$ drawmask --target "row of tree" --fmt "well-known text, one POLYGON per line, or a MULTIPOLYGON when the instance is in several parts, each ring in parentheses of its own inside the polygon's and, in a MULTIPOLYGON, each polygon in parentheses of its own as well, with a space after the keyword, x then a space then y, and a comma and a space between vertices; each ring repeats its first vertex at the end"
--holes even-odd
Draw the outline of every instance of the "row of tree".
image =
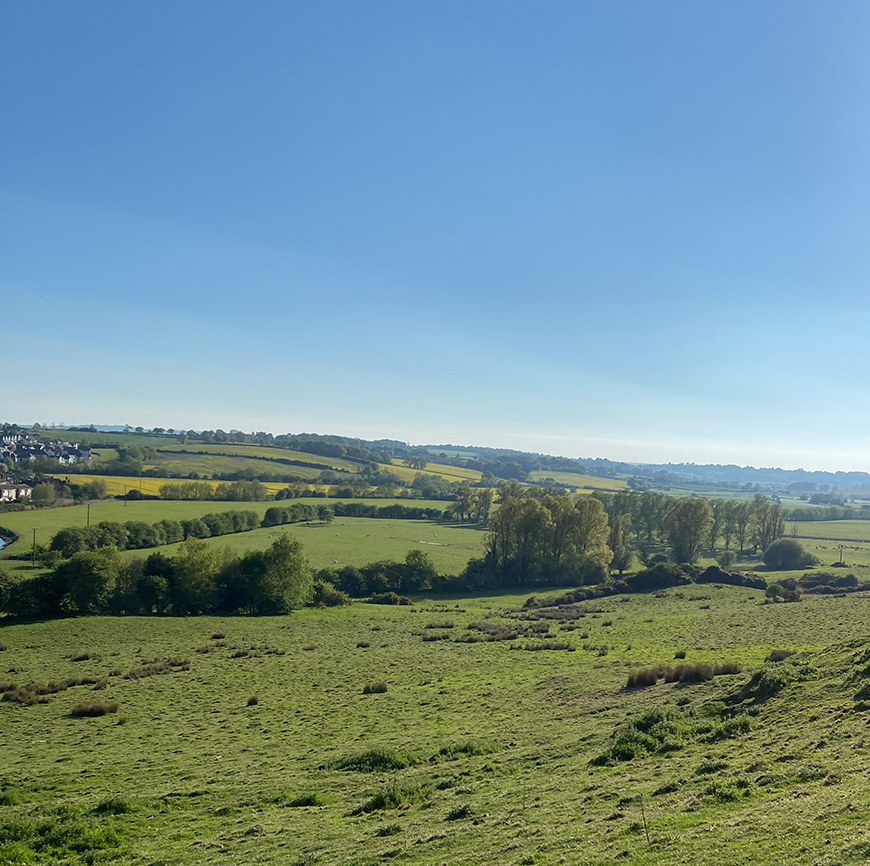
POLYGON ((751 546, 753 553, 765 550, 785 533, 785 514, 780 504, 759 493, 752 500, 706 499, 695 497, 677 499, 661 492, 625 490, 615 494, 598 493, 592 494, 602 502, 611 521, 621 515, 629 515, 636 542, 642 551, 656 543, 668 543, 677 562, 693 562, 704 548, 714 552, 721 540, 726 550, 736 547, 742 552, 751 546))
POLYGON ((112 547, 118 550, 141 549, 180 542, 190 537, 205 538, 247 531, 261 527, 261 520, 256 512, 232 510, 206 514, 201 517, 182 521, 166 519, 150 524, 139 521, 118 522, 102 521, 89 527, 69 527, 59 530, 51 539, 48 550, 63 558, 68 558, 79 552, 96 550, 100 548, 112 547))
POLYGON ((146 559, 125 560, 114 546, 76 553, 56 566, 50 573, 14 582, 0 571, 0 613, 22 616, 90 615, 101 614, 157 614, 192 615, 210 613, 237 614, 281 614, 312 601, 314 589, 312 575, 298 540, 284 534, 267 549, 238 556, 226 549, 222 551, 193 536, 186 539, 172 558, 154 552, 146 559))

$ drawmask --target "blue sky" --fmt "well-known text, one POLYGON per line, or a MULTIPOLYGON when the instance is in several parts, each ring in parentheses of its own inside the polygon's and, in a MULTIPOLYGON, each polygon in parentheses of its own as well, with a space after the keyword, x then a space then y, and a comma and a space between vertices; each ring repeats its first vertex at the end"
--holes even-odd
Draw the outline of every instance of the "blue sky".
POLYGON ((79 2, 7 3, 0 3, 0 314, 8 334, 0 417, 4 420, 315 432, 500 446, 579 456, 870 470, 870 342, 870 164, 867 159, 870 7, 866 2, 437 2, 79 2))

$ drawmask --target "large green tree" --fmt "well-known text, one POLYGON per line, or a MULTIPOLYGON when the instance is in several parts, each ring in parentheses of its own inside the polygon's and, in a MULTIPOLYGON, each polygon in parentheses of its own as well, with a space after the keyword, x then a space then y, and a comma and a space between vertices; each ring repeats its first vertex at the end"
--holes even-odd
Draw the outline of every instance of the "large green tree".
POLYGON ((674 560, 679 563, 693 563, 697 559, 712 521, 711 506, 704 498, 685 498, 677 501, 665 518, 663 526, 674 560))

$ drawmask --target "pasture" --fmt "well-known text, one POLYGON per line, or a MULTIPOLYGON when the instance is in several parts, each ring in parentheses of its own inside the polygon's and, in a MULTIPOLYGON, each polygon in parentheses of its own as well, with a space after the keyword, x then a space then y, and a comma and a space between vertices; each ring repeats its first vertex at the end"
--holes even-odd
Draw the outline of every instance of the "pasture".
POLYGON ((354 606, 300 611, 284 618, 89 618, 0 626, 8 675, 21 683, 92 677, 99 685, 71 686, 30 707, 0 701, 5 760, 0 773, 0 862, 11 863, 312 864, 539 864, 826 864, 864 862, 869 849, 870 792, 865 788, 868 710, 852 700, 869 653, 866 638, 870 598, 813 597, 791 605, 764 605, 759 592, 735 587, 693 586, 660 594, 608 598, 544 620, 521 608, 529 593, 467 598, 418 598, 413 607, 354 606), (807 662, 801 677, 761 700, 746 699, 745 725, 717 721, 773 649, 808 650, 807 662), (668 749, 602 764, 616 729, 640 712, 670 718, 668 749), (734 663, 744 670, 702 682, 666 683, 626 690, 627 675, 649 665, 670 665, 678 650, 692 663, 734 663), (481 634, 477 622, 510 629, 547 628, 513 639, 467 643, 456 638, 481 634), (117 711, 97 718, 74 718, 72 708, 86 700, 117 703, 117 711), (124 675, 154 659, 175 661, 162 676, 124 675), (557 640, 576 651, 527 649, 557 640), (384 693, 363 694, 364 685, 384 682, 384 693))
POLYGON ((614 478, 606 478, 570 472, 563 472, 542 470, 530 472, 531 479, 538 482, 551 479, 557 483, 571 485, 580 493, 592 492, 593 490, 616 491, 627 489, 627 481, 614 478))
MULTIPOLYGON (((471 557, 482 555, 485 533, 484 529, 441 524, 423 520, 402 520, 340 517, 330 524, 318 523, 288 524, 206 539, 208 545, 242 555, 252 550, 265 549, 283 533, 298 538, 313 569, 346 565, 360 566, 376 560, 403 560, 409 550, 417 548, 429 554, 440 574, 456 574, 462 571, 471 557)), ((177 544, 136 551, 125 551, 122 555, 128 558, 159 552, 171 557, 179 549, 177 544)))
MULTIPOLYGON (((351 518, 337 518, 333 524, 296 525, 257 530, 237 535, 209 539, 209 543, 243 552, 268 547, 276 532, 294 529, 298 533, 315 568, 324 567, 334 563, 359 565, 373 560, 389 558, 403 559, 408 549, 419 547, 430 553, 437 567, 451 573, 462 569, 469 558, 481 551, 483 530, 441 524, 428 521, 351 518), (364 532, 358 522, 369 527, 364 532)), ((90 510, 91 525, 103 521, 141 521, 151 524, 163 519, 185 520, 200 517, 205 513, 239 509, 255 511, 261 518, 274 502, 162 501, 106 501, 92 502, 90 510)), ((0 565, 9 572, 33 573, 30 563, 7 559, 11 556, 29 552, 33 528, 37 529, 36 542, 45 545, 58 530, 72 526, 85 526, 88 518, 86 505, 5 513, 0 516, 0 525, 19 535, 20 540, 0 551, 0 565)), ((380 507, 393 504, 443 507, 444 503, 422 503, 405 499, 365 500, 380 507)), ((344 499, 300 498, 276 504, 281 505, 297 502, 318 506, 360 500, 344 499)), ((176 548, 171 546, 128 552, 124 555, 146 555, 155 550, 169 554, 176 548)))

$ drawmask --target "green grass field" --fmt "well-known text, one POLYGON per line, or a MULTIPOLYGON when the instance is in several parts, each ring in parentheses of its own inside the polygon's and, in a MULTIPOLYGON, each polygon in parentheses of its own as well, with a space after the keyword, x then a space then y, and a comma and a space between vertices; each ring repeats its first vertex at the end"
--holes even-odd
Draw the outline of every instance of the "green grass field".
MULTIPOLYGON (((462 571, 471 557, 482 555, 485 531, 480 529, 447 525, 427 521, 356 518, 337 518, 330 524, 292 524, 206 539, 210 545, 221 549, 227 548, 237 554, 266 548, 283 533, 300 539, 311 566, 315 569, 349 564, 359 566, 377 560, 389 559, 401 562, 409 550, 417 548, 428 553, 439 572, 445 574, 456 574, 462 571)), ((125 551, 123 555, 129 558, 156 551, 172 556, 179 545, 167 545, 146 551, 125 551)))
POLYGON ((596 490, 615 491, 627 489, 627 482, 619 479, 594 476, 568 472, 556 472, 543 470, 530 472, 530 477, 536 481, 542 481, 549 478, 558 483, 571 485, 581 493, 596 490))
POLYGON ((170 473, 185 475, 194 472, 204 477, 210 477, 215 474, 225 474, 239 472, 249 469, 258 472, 285 473, 309 480, 318 477, 322 470, 307 466, 293 466, 259 458, 236 456, 225 456, 213 454, 203 455, 199 454, 165 453, 159 455, 160 460, 146 464, 146 468, 158 467, 170 473))
MULTIPOLYGON (((264 529, 210 539, 208 543, 229 547, 239 552, 267 547, 279 531, 297 532, 314 567, 324 567, 338 560, 339 564, 360 564, 379 559, 403 559, 408 549, 419 547, 430 553, 436 566, 449 573, 461 570, 469 558, 480 551, 484 533, 480 529, 461 528, 424 521, 351 518, 337 518, 332 525, 292 526, 264 529)), ((91 504, 90 519, 92 524, 104 520, 121 522, 132 521, 156 522, 163 519, 192 519, 210 512, 240 509, 256 511, 261 517, 274 502, 249 503, 204 501, 132 501, 125 505, 123 501, 99 501, 91 504)), ((0 551, 0 565, 11 573, 35 573, 30 564, 7 558, 30 550, 33 527, 37 528, 36 543, 47 544, 56 532, 68 526, 85 526, 88 518, 86 505, 0 514, 0 525, 20 535, 20 540, 0 551)), ((365 500, 380 507, 392 504, 444 507, 444 503, 426 503, 404 499, 365 500)), ((345 499, 301 498, 277 505, 299 502, 318 506, 359 500, 345 499)), ((141 551, 127 551, 125 555, 146 555, 155 550, 170 554, 175 548, 169 546, 141 551)))
POLYGON ((395 608, 357 604, 343 609, 306 610, 281 618, 87 618, 0 627, 7 676, 23 682, 90 676, 104 679, 107 687, 74 686, 28 708, 1 701, 0 862, 164 864, 383 864, 617 864, 841 864, 865 862, 870 850, 870 795, 866 783, 868 711, 853 699, 870 656, 866 640, 870 598, 807 597, 798 605, 763 605, 757 590, 700 586, 585 604, 583 618, 550 624, 549 638, 570 643, 577 651, 522 651, 541 637, 478 643, 455 642, 475 622, 528 626, 519 609, 528 593, 475 598, 419 599, 413 607, 395 608), (745 686, 771 649, 810 650, 808 675, 764 701, 746 698, 748 731, 714 721, 745 686), (590 763, 609 748, 613 731, 631 715, 663 707, 679 720, 667 751, 601 766, 590 763), (652 664, 671 664, 676 650, 686 651, 686 662, 739 663, 744 671, 704 682, 625 690, 627 674, 652 664), (149 659, 189 660, 189 669, 139 680, 119 676, 149 659), (71 708, 85 700, 116 701, 119 711, 101 718, 72 718, 71 708), (388 686, 384 694, 363 695, 363 686, 381 680, 388 686), (365 772, 359 756, 376 765, 365 772))

